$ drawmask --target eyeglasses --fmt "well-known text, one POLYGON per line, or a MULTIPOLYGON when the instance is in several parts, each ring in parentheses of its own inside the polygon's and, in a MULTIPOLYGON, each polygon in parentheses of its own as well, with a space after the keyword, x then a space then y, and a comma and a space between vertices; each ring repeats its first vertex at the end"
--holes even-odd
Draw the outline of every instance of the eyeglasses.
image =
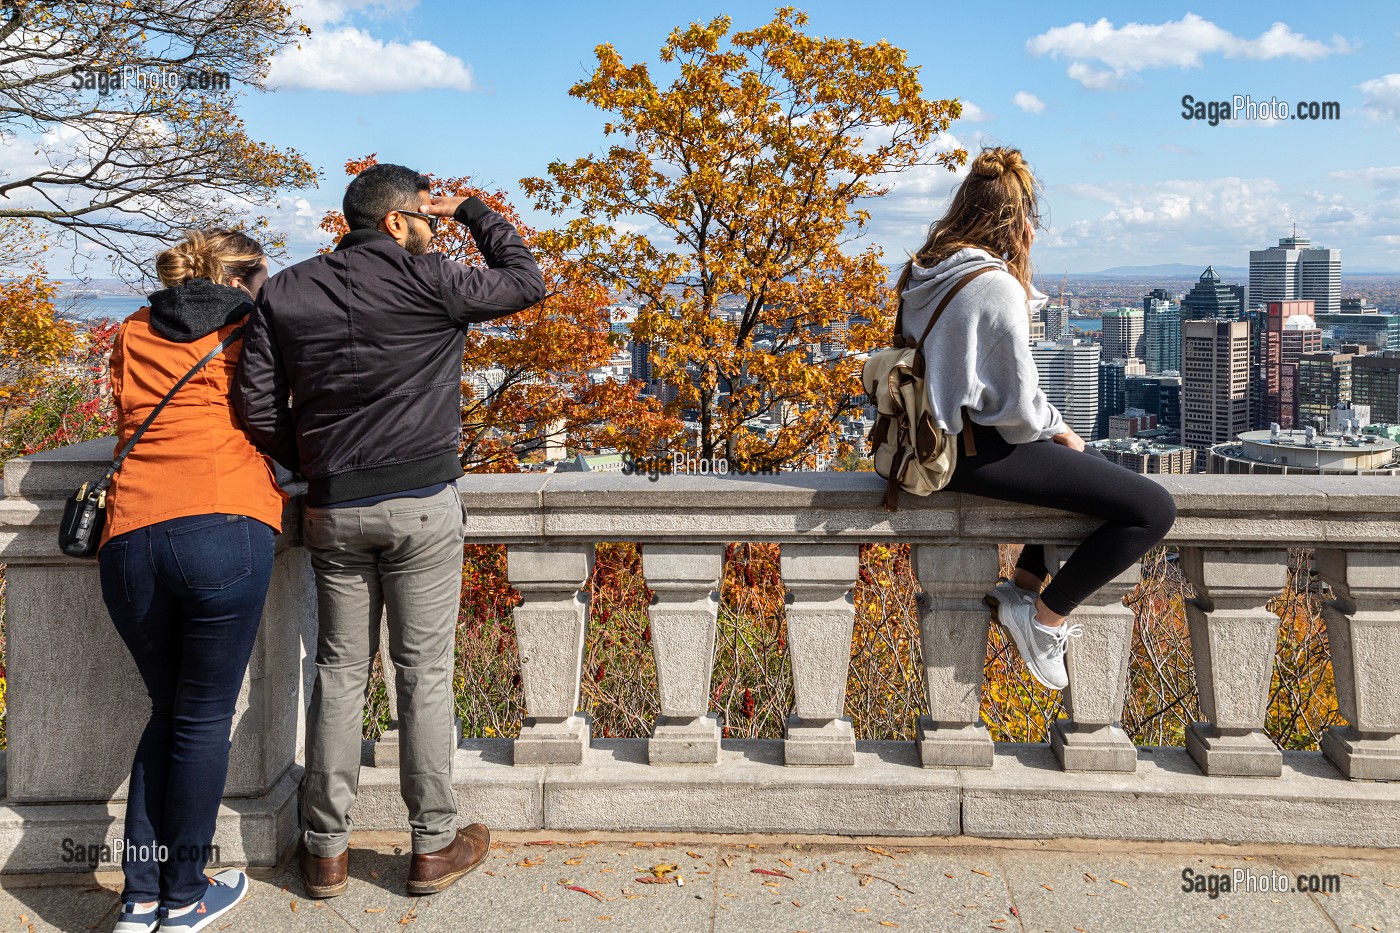
POLYGON ((431 233, 437 233, 441 219, 440 215, 434 215, 416 211, 399 209, 396 213, 414 216, 424 219, 428 224, 431 233))

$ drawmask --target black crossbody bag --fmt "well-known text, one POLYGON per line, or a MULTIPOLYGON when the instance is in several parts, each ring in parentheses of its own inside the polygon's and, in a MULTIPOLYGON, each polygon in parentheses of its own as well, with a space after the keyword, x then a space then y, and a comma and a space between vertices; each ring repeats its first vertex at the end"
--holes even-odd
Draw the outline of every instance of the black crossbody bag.
POLYGON ((105 524, 107 491, 114 477, 133 448, 177 391, 185 385, 207 364, 241 337, 246 325, 239 327, 224 340, 211 350, 171 388, 114 459, 103 477, 96 484, 84 482, 66 502, 58 533, 60 548, 65 555, 78 558, 91 558, 96 556, 105 524))

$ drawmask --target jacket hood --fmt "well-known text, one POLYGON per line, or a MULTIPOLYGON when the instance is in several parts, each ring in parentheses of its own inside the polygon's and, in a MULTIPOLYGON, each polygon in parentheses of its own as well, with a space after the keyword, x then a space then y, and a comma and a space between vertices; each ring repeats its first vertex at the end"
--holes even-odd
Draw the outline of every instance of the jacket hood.
POLYGON ((156 291, 149 296, 152 328, 162 336, 175 342, 186 343, 199 339, 247 316, 253 309, 252 298, 240 288, 216 284, 205 278, 194 278, 179 286, 156 291))
MULTIPOLYGON (((957 251, 931 267, 924 268, 916 263, 911 266, 911 273, 903 294, 906 309, 916 309, 931 302, 945 291, 946 287, 971 272, 984 267, 990 267, 1009 272, 1006 262, 983 249, 970 247, 957 251)), ((1030 297, 1027 302, 1028 311, 1037 312, 1048 302, 1048 296, 1040 292, 1032 284, 1030 297)))

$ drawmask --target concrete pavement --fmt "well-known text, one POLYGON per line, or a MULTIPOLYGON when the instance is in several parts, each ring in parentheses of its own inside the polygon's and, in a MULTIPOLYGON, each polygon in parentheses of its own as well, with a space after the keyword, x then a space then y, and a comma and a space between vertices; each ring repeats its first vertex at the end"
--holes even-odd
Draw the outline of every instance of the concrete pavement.
MULTIPOLYGON (((307 900, 294 865, 260 873, 246 901, 209 928, 224 933, 280 931, 571 931, 734 931, 967 931, 1305 931, 1400 931, 1400 854, 1392 850, 1089 842, 1080 840, 1008 841, 961 838, 871 838, 529 833, 499 834, 484 866, 441 894, 414 899, 404 894, 407 834, 368 832, 353 837, 350 890, 326 901, 307 900), (1282 878, 1295 890, 1300 873, 1338 886, 1327 892, 1258 890, 1282 878), (1256 890, 1221 890, 1223 878, 1247 880, 1256 890), (1189 869, 1204 891, 1183 891, 1183 873, 1189 869)), ((115 921, 120 874, 105 872, 94 875, 6 876, 0 883, 0 931, 107 931, 115 921)))

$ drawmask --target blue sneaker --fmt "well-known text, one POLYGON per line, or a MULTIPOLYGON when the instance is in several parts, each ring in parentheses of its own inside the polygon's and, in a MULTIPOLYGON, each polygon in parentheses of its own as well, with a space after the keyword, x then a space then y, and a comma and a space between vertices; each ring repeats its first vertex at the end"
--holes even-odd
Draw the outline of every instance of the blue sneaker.
POLYGON ((151 933, 156 930, 159 922, 158 911, 158 904, 146 909, 142 909, 132 902, 123 903, 122 911, 112 933, 151 933))
POLYGON ((204 929, 235 906, 248 892, 248 880, 242 871, 229 869, 209 878, 209 887, 203 898, 195 904, 191 910, 177 916, 170 916, 168 907, 160 907, 160 930, 190 933, 204 929))

